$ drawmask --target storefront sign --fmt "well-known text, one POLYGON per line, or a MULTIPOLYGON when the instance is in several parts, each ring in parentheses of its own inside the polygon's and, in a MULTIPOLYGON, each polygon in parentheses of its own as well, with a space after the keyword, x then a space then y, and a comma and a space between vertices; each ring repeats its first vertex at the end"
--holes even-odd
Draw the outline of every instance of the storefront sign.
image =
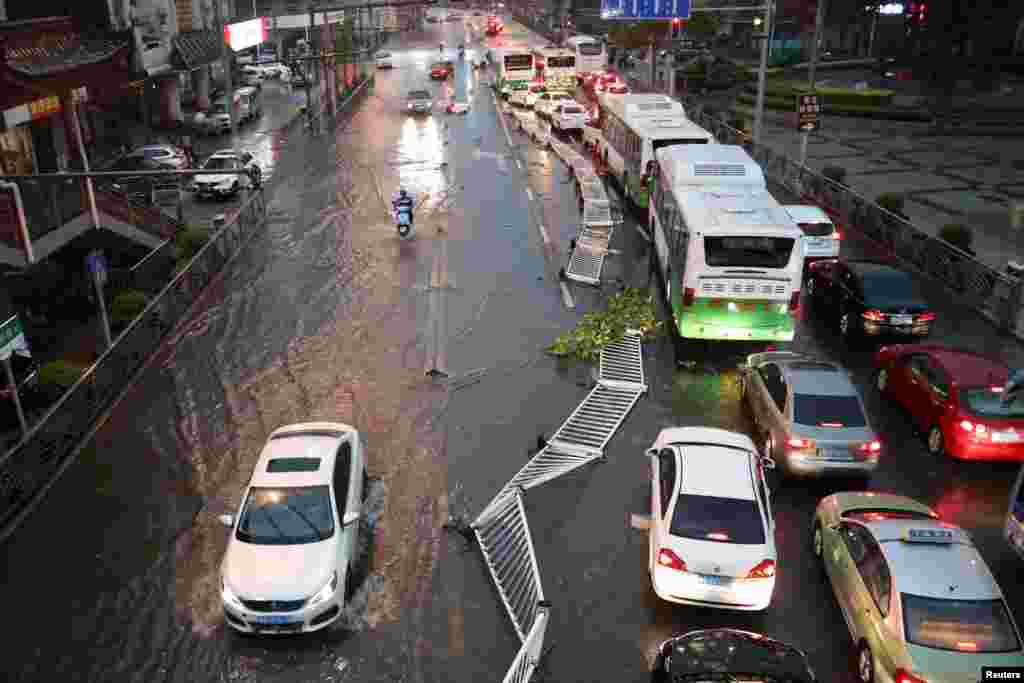
POLYGON ((59 97, 55 96, 51 96, 29 103, 30 120, 35 120, 48 117, 53 114, 61 111, 61 103, 59 97))
POLYGON ((224 39, 233 51, 240 51, 261 44, 267 40, 267 22, 265 18, 258 18, 247 21, 224 26, 224 39))

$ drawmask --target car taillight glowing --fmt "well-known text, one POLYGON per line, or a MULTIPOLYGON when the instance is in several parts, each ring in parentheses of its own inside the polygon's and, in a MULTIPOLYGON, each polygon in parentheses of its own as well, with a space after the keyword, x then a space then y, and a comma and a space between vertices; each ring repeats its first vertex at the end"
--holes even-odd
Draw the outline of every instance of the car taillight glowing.
POLYGON ((839 230, 835 230, 832 235, 833 240, 841 241, 842 239, 842 234, 839 230))
POLYGON ((895 683, 928 683, 927 681, 918 677, 913 675, 904 669, 897 669, 895 673, 894 680, 895 683))
POLYGON ((687 571, 687 567, 684 561, 679 558, 672 550, 665 548, 660 548, 658 555, 658 564, 664 567, 683 572, 687 571))
POLYGON ((807 450, 813 448, 815 442, 812 440, 795 437, 791 437, 787 439, 786 444, 787 448, 791 450, 807 450))
POLYGON ((794 315, 799 312, 800 304, 800 292, 801 291, 797 290, 792 292, 788 307, 789 312, 794 315))
POLYGON ((881 445, 879 441, 872 441, 867 443, 864 443, 858 446, 858 451, 865 453, 878 453, 881 449, 881 445))
POLYGON ((987 440, 990 435, 990 431, 986 425, 978 423, 974 423, 968 420, 961 420, 958 424, 961 429, 972 436, 974 438, 980 440, 987 440))
POLYGON ((933 322, 936 318, 936 313, 927 312, 915 316, 915 322, 933 322))
POLYGON ((959 650, 968 651, 976 651, 978 647, 976 642, 957 642, 955 647, 959 650))
POLYGON ((695 297, 695 290, 692 288, 685 288, 684 291, 683 301, 682 305, 685 307, 690 307, 694 305, 695 297))
POLYGON ((883 322, 886 318, 885 314, 878 310, 868 310, 862 313, 862 317, 866 320, 874 322, 883 322))
POLYGON ((748 573, 747 578, 756 579, 772 578, 775 574, 775 560, 765 559, 759 563, 748 573))

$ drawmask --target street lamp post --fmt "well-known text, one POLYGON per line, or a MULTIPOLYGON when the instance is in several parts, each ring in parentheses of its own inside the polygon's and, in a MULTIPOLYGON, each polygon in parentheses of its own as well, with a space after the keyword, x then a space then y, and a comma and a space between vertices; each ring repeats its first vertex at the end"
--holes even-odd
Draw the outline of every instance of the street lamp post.
POLYGON ((765 8, 765 17, 762 35, 762 41, 758 79, 758 84, 753 131, 753 141, 756 143, 760 142, 763 121, 767 63, 768 55, 768 38, 769 30, 772 24, 774 4, 773 0, 769 0, 765 8))

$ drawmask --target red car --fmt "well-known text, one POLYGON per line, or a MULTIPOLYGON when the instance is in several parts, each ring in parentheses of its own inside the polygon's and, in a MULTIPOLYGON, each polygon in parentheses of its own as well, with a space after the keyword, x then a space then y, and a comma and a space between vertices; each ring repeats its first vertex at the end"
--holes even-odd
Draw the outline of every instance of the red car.
POLYGON ((445 79, 448 77, 449 71, 446 65, 442 63, 436 63, 432 65, 430 73, 431 78, 436 79, 445 79))
POLYGON ((1024 461, 1024 399, 1015 398, 1007 404, 1002 401, 1002 392, 1011 371, 1004 363, 969 350, 940 344, 885 345, 875 356, 875 385, 882 397, 894 399, 907 410, 915 426, 925 435, 927 448, 935 457, 945 453, 956 458, 970 460, 1024 461))

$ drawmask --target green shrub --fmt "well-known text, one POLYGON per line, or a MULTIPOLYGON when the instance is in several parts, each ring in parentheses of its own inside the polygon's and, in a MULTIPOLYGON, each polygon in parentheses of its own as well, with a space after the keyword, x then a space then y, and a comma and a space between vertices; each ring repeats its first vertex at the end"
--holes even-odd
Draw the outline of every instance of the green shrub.
POLYGON ((148 304, 148 299, 144 292, 136 290, 125 290, 114 296, 111 306, 110 313, 111 322, 115 324, 125 325, 129 324, 133 321, 141 314, 148 304))
POLYGON ((845 185, 845 180, 847 173, 846 169, 842 167, 834 165, 828 165, 823 168, 822 173, 823 176, 839 184, 845 185))
POLYGON ((84 375, 85 368, 60 359, 43 364, 39 369, 38 380, 41 386, 67 390, 84 375))
POLYGON ((894 193, 883 193, 876 198, 875 203, 882 208, 887 210, 899 216, 904 216, 903 210, 904 208, 904 199, 902 195, 894 193))
MULTIPOLYGON (((856 90, 852 88, 835 88, 819 86, 812 90, 806 81, 796 81, 785 79, 771 79, 766 84, 766 97, 780 98, 789 100, 788 107, 795 108, 795 95, 817 92, 823 111, 827 111, 829 106, 886 106, 890 104, 895 93, 891 90, 881 89, 874 89, 856 90)), ((756 83, 747 85, 745 89, 748 94, 756 94, 756 83)))
POLYGON ((698 61, 687 65, 682 71, 688 76, 701 76, 705 75, 707 70, 706 65, 702 62, 698 61))
POLYGON ((211 236, 211 229, 204 226, 187 226, 176 235, 175 242, 175 256, 177 261, 186 263, 192 259, 195 255, 209 240, 211 236))
POLYGON ((586 314, 581 321, 572 332, 559 336, 547 350, 552 355, 586 361, 595 361, 604 347, 621 339, 629 329, 639 330, 646 339, 659 333, 662 323, 658 321, 653 297, 641 289, 629 288, 609 300, 607 311, 586 314))
POLYGON ((972 253, 973 233, 970 227, 957 223, 950 223, 942 226, 939 235, 940 239, 968 253, 972 253))
MULTIPOLYGON (((825 100, 822 104, 822 113, 828 115, 849 116, 885 120, 914 121, 931 122, 934 116, 927 111, 914 109, 899 109, 869 105, 836 105, 825 100)), ((795 99, 780 97, 765 97, 765 108, 789 112, 795 112, 795 99)), ((747 91, 737 96, 737 103, 751 108, 756 105, 756 96, 747 91)))

